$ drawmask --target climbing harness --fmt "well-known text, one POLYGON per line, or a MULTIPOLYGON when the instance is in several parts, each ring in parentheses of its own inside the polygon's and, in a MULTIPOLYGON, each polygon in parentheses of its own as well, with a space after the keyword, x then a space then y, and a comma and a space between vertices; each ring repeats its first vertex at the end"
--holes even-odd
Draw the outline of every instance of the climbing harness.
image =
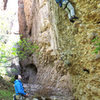
POLYGON ((68 4, 71 2, 68 1, 65 6, 64 9, 66 9, 68 4))

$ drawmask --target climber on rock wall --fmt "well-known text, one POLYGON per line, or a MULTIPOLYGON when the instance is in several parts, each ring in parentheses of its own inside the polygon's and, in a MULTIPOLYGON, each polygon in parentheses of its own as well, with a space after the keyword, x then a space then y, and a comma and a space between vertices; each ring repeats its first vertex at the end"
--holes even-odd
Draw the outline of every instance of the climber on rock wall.
POLYGON ((74 23, 76 21, 74 20, 79 18, 75 16, 75 13, 74 8, 70 2, 68 1, 70 0, 56 0, 56 4, 57 2, 61 8, 62 7, 68 14, 68 17, 70 21, 70 22, 74 23))

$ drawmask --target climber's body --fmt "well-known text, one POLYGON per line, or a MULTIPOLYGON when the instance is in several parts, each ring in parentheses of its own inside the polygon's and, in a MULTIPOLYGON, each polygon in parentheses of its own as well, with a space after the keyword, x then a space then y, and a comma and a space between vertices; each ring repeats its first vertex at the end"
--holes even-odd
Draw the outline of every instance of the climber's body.
POLYGON ((14 100, 23 100, 23 98, 28 96, 30 94, 26 94, 24 91, 24 90, 21 80, 21 76, 20 75, 16 75, 15 78, 16 80, 14 82, 14 86, 16 94, 16 97, 14 97, 14 100))
POLYGON ((56 0, 56 4, 57 2, 61 8, 62 7, 68 14, 68 17, 71 22, 74 22, 74 19, 78 19, 79 18, 75 16, 74 6, 73 8, 72 4, 68 1, 70 0, 56 0))

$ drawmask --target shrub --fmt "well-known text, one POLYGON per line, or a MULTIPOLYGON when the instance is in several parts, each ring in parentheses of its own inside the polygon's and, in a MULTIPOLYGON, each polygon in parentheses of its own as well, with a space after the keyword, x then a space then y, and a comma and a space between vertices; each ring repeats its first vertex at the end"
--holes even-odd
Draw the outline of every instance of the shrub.
POLYGON ((10 82, 13 83, 14 83, 15 80, 14 77, 11 77, 10 82))
POLYGON ((98 37, 94 38, 92 41, 94 44, 95 48, 93 52, 97 54, 100 50, 100 38, 98 37))

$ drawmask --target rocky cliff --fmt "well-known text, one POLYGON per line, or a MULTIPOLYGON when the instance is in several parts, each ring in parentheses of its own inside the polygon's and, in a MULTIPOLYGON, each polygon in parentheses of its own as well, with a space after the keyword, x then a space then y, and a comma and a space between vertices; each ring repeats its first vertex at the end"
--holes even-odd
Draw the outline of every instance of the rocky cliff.
POLYGON ((99 54, 97 55, 92 53, 95 47, 91 41, 93 38, 100 35, 100 1, 98 0, 70 0, 74 7, 76 12, 76 15, 80 18, 73 23, 70 22, 65 11, 56 4, 55 0, 19 0, 19 24, 20 28, 19 32, 25 36, 23 37, 29 37, 32 42, 36 42, 39 46, 39 50, 40 54, 38 55, 34 54, 30 57, 23 61, 21 63, 22 69, 23 67, 22 73, 27 75, 28 82, 41 84, 43 88, 50 87, 64 95, 70 93, 71 96, 72 92, 76 100, 99 100, 100 98, 100 78, 99 80, 100 74, 100 62, 99 64, 100 59, 99 54), (28 68, 28 72, 27 74, 27 70, 28 68))

